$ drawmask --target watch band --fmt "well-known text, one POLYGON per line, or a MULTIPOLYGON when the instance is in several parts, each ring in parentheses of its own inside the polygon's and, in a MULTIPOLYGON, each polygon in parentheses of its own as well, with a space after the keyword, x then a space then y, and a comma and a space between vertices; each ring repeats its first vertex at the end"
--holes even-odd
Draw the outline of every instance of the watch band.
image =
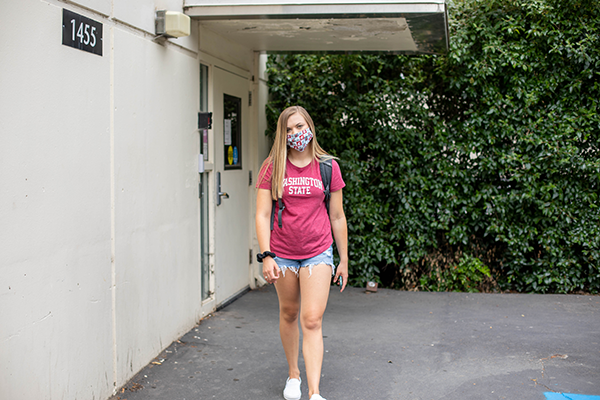
POLYGON ((261 264, 266 257, 270 257, 275 258, 276 256, 276 254, 272 252, 268 251, 265 251, 265 252, 257 254, 257 261, 261 264))

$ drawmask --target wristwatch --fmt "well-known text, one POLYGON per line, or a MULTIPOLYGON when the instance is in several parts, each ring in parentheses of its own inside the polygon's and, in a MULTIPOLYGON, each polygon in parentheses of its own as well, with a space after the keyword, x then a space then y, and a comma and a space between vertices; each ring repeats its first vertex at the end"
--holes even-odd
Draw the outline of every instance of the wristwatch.
POLYGON ((257 261, 260 263, 264 262, 263 261, 266 257, 270 257, 275 258, 276 256, 276 254, 272 252, 268 251, 263 252, 265 253, 258 253, 257 256, 257 261))

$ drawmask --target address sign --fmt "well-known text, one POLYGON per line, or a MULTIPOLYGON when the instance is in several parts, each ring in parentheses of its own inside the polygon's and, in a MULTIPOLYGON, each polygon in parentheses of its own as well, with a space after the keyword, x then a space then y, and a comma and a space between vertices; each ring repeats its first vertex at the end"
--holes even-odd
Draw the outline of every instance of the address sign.
POLYGON ((102 56, 103 41, 102 36, 102 23, 96 21, 63 8, 62 35, 62 44, 68 46, 73 47, 88 52, 102 56))

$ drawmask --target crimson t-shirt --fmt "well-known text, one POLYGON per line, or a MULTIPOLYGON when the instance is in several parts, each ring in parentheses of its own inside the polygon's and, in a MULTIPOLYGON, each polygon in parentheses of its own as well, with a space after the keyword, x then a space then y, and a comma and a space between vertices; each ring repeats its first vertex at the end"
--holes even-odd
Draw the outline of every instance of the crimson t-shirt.
MULTIPOLYGON (((319 166, 316 160, 302 168, 297 167, 287 159, 282 198, 285 208, 282 213, 282 229, 278 224, 278 204, 275 205, 275 217, 270 239, 270 248, 277 256, 290 259, 307 259, 322 253, 332 245, 331 227, 324 200, 323 187, 319 166)), ((339 166, 336 161, 332 159, 332 167, 331 192, 338 191, 345 186, 339 166)), ((257 184, 257 188, 271 190, 272 164, 269 164, 262 180, 257 184)), ((263 170, 258 176, 263 176, 263 170)))

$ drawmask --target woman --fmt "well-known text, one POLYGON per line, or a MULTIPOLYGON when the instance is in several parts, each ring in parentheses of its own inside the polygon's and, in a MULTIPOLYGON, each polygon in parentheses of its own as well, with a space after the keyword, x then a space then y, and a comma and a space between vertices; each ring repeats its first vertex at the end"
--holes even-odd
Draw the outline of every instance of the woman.
POLYGON ((257 199, 256 228, 260 250, 259 261, 263 261, 263 274, 267 282, 275 284, 280 306, 280 334, 289 367, 289 375, 282 395, 288 400, 297 400, 301 398, 301 380, 298 366, 299 348, 299 317, 303 335, 303 352, 310 400, 324 400, 319 391, 323 353, 322 319, 328 299, 331 275, 344 291, 348 276, 347 228, 342 199, 342 189, 345 185, 338 164, 317 143, 313 121, 305 109, 298 105, 284 109, 279 118, 275 140, 269 156, 264 162, 259 175, 257 199), (319 163, 330 159, 332 164, 331 193, 328 217, 325 203, 319 163), (336 271, 333 261, 331 230, 341 259, 336 271), (273 201, 282 198, 285 209, 279 214, 279 203, 275 202, 274 220, 271 225, 273 201))

